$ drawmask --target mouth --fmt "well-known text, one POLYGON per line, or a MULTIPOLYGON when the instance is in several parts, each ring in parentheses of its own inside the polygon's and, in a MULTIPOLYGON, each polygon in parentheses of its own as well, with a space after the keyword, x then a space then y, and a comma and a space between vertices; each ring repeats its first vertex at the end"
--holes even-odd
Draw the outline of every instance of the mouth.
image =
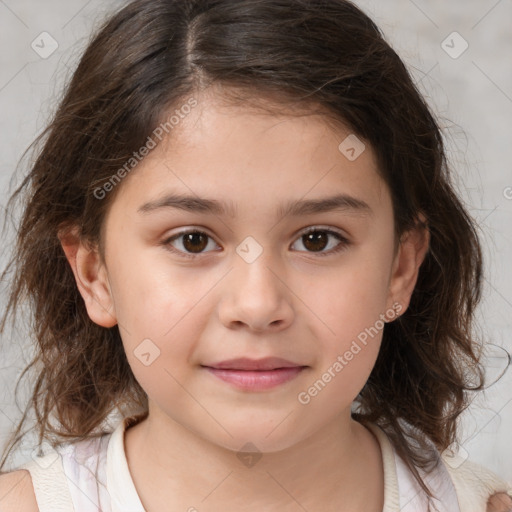
POLYGON ((203 365, 212 368, 226 370, 253 371, 267 371, 286 368, 296 368, 306 366, 278 357, 268 357, 260 359, 253 359, 242 357, 218 362, 207 365, 203 365))
POLYGON ((267 358, 258 360, 254 360, 246 358, 239 358, 221 362, 210 365, 200 365, 208 371, 208 372, 224 382, 230 384, 238 389, 249 391, 261 391, 270 389, 286 383, 292 380, 305 370, 308 366, 297 364, 281 358, 267 358))

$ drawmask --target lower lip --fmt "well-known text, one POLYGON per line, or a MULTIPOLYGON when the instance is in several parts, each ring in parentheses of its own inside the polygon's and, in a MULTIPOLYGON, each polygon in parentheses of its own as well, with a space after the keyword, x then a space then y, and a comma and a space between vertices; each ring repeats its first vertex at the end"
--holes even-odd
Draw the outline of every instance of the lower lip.
POLYGON ((270 389, 287 382, 296 377, 305 367, 298 367, 282 368, 266 371, 248 371, 236 370, 218 369, 210 367, 205 367, 214 375, 224 381, 234 385, 239 389, 255 391, 270 389))

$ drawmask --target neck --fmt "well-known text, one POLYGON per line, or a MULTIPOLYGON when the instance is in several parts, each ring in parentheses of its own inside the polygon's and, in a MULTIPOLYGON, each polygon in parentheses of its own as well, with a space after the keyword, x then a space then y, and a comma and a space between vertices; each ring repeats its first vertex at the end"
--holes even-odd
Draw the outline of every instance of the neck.
POLYGON ((282 511, 333 509, 338 511, 383 510, 383 480, 382 459, 378 442, 367 429, 350 418, 336 418, 329 424, 305 438, 301 442, 282 450, 263 453, 257 451, 250 453, 255 447, 241 453, 214 444, 176 422, 160 411, 150 410, 150 414, 136 425, 127 429, 125 436, 126 456, 136 489, 147 512, 170 508, 170 503, 182 510, 209 510, 282 511))

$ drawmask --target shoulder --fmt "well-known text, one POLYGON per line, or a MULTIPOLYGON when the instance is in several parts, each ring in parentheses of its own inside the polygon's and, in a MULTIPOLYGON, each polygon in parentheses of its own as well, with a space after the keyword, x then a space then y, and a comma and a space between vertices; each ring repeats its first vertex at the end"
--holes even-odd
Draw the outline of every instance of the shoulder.
POLYGON ((442 458, 445 464, 446 469, 454 481, 461 485, 468 485, 472 487, 504 491, 512 490, 510 484, 508 483, 491 470, 469 459, 465 459, 456 454, 456 456, 443 454, 442 458))
POLYGON ((463 458, 457 455, 455 457, 451 455, 447 456, 443 454, 443 461, 455 487, 461 504, 461 510, 470 510, 477 502, 479 506, 478 510, 486 510, 486 505, 490 497, 497 493, 512 493, 512 485, 501 478, 491 470, 471 460, 463 458))
POLYGON ((0 475, 0 512, 39 512, 31 477, 29 470, 21 469, 0 475))

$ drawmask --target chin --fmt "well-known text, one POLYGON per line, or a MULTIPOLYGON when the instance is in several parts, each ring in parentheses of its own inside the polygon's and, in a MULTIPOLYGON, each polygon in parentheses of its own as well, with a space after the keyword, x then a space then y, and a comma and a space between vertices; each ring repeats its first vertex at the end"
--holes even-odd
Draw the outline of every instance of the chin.
POLYGON ((292 436, 290 431, 280 427, 273 430, 275 427, 269 429, 257 428, 253 425, 249 425, 245 428, 240 428, 239 424, 236 428, 225 427, 232 436, 231 438, 223 429, 223 434, 222 438, 216 438, 212 439, 208 437, 209 441, 228 450, 238 453, 271 453, 286 450, 301 440, 297 436, 297 432, 292 436))

